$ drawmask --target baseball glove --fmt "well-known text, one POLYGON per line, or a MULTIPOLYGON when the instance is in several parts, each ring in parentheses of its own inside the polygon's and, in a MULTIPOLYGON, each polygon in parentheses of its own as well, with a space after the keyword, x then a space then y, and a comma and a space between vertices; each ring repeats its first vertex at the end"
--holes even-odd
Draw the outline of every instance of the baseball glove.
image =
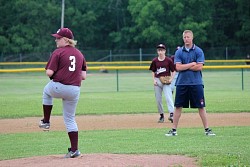
POLYGON ((159 78, 162 84, 167 84, 167 85, 171 84, 171 80, 170 82, 171 76, 160 76, 160 78, 159 78))

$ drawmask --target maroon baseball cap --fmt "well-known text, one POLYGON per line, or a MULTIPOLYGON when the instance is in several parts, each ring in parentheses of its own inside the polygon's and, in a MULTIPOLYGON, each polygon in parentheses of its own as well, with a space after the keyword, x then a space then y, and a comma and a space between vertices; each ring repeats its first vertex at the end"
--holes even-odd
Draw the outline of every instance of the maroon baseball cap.
POLYGON ((167 50, 166 49, 166 48, 164 44, 161 44, 157 45, 157 50, 159 48, 167 50))
POLYGON ((55 33, 57 34, 51 34, 52 36, 56 38, 60 38, 65 37, 70 39, 74 39, 74 37, 72 31, 68 28, 62 28, 58 29, 59 30, 55 33))

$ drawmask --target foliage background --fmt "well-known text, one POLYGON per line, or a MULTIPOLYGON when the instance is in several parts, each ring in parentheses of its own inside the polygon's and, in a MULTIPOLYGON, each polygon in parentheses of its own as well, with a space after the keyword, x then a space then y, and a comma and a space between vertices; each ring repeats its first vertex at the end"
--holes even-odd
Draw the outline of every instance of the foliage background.
MULTIPOLYGON (((130 49, 139 48, 151 48, 159 42, 165 42, 170 48, 182 44, 182 39, 181 35, 184 29, 192 29, 195 34, 195 42, 204 48, 209 48, 225 46, 249 46, 250 40, 250 1, 246 0, 188 0, 108 0, 104 1, 96 0, 71 0, 73 1, 65 0, 65 12, 64 27, 68 27, 72 29, 78 43, 78 47, 82 49, 111 49, 118 50, 122 48, 130 49)), ((24 53, 45 52, 52 51, 55 46, 50 34, 56 32, 61 25, 61 0, 7 0, 0 0, 0 53, 24 53)))

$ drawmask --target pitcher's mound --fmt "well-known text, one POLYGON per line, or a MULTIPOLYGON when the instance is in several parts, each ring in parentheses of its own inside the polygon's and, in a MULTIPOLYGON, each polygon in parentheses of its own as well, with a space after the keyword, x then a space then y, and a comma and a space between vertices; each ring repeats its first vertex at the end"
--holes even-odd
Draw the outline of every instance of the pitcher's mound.
POLYGON ((53 167, 57 166, 64 167, 74 166, 89 167, 160 167, 183 166, 194 167, 198 166, 195 159, 189 157, 174 155, 156 155, 158 154, 150 155, 145 155, 123 154, 82 154, 80 157, 71 159, 66 159, 61 155, 43 156, 39 157, 23 158, 19 159, 11 160, 0 161, 0 167, 18 167, 22 166, 29 167, 53 167))

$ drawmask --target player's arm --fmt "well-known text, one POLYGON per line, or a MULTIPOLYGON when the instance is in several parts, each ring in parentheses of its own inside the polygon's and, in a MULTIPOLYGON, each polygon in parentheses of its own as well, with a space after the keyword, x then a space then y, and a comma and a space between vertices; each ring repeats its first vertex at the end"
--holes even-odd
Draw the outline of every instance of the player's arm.
POLYGON ((174 78, 176 73, 176 72, 177 71, 173 71, 172 73, 171 71, 171 83, 174 78))
POLYGON ((152 72, 153 84, 156 85, 157 85, 157 81, 155 79, 155 74, 156 73, 152 72))
POLYGON ((82 80, 85 80, 87 76, 87 75, 86 71, 82 71, 82 80))
POLYGON ((196 63, 196 65, 192 66, 190 69, 190 70, 195 71, 201 71, 203 68, 203 63, 196 63))
POLYGON ((198 63, 195 62, 193 62, 186 64, 182 64, 177 62, 176 65, 176 70, 179 71, 184 71, 190 69, 192 69, 190 68, 194 66, 198 63))
MULTIPOLYGON (((176 69, 174 63, 174 61, 172 61, 172 65, 170 62, 170 73, 171 77, 170 82, 171 80, 171 83, 174 78, 176 73, 176 69)), ((171 60, 172 60, 172 59, 171 58, 171 60)))
POLYGON ((81 74, 82 80, 85 80, 87 76, 87 67, 85 59, 84 60, 81 71, 82 71, 81 74))
POLYGON ((46 75, 51 78, 53 76, 54 72, 53 70, 47 69, 46 71, 46 75))

